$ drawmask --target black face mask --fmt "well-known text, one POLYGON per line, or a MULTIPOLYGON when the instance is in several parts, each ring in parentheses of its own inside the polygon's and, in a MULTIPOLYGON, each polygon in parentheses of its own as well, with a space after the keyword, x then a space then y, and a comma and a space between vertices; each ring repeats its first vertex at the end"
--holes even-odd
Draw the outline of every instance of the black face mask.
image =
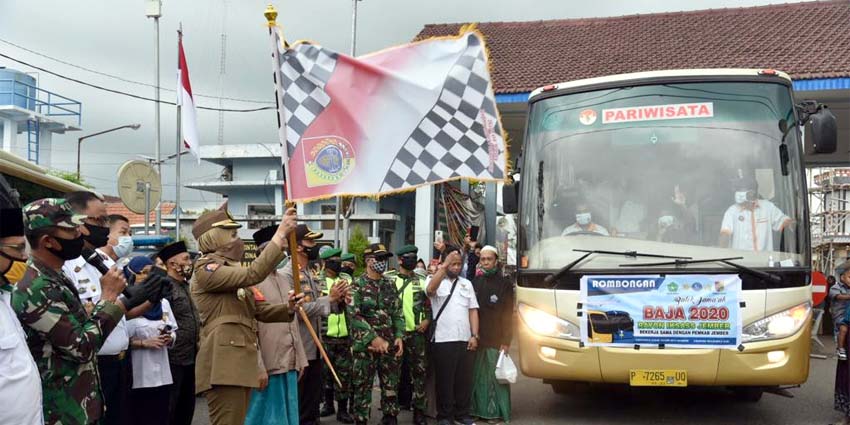
POLYGON ((91 244, 96 248, 99 248, 107 245, 109 236, 109 228, 107 227, 92 225, 86 223, 85 226, 89 231, 89 235, 83 237, 91 244))
POLYGON ((410 258, 408 257, 402 257, 400 263, 403 268, 409 271, 411 271, 415 269, 418 261, 419 260, 415 257, 410 258))
POLYGON ((340 261, 332 260, 327 260, 329 261, 325 261, 325 268, 334 272, 337 274, 339 274, 341 270, 341 263, 340 261))
POLYGON ((314 261, 318 259, 320 246, 318 244, 311 247, 307 247, 302 245, 302 247, 306 255, 307 255, 308 261, 314 261))
POLYGON ((340 269, 340 273, 343 273, 348 274, 348 275, 353 277, 354 271, 354 269, 350 267, 341 267, 340 269))
POLYGON ((65 261, 71 260, 77 258, 81 255, 84 245, 84 240, 82 236, 74 239, 65 239, 57 237, 52 237, 58 241, 62 249, 61 251, 56 250, 53 248, 47 248, 47 250, 56 256, 65 261))

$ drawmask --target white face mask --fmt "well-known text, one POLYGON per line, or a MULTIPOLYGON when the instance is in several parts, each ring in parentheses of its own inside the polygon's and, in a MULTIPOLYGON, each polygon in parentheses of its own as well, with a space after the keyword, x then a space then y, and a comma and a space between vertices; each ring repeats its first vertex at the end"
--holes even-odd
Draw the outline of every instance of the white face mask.
POLYGON ((591 220, 591 213, 587 212, 588 213, 582 213, 576 214, 576 222, 580 225, 584 226, 590 224, 591 220))
POLYGON ((116 256, 120 258, 129 256, 133 251, 134 245, 133 240, 131 236, 119 236, 117 245, 113 247, 116 256))
POLYGON ((735 202, 739 204, 745 203, 747 200, 747 191, 736 191, 735 194, 735 202))
POLYGON ((667 216, 663 216, 658 219, 658 223, 659 227, 664 228, 670 227, 674 224, 675 220, 676 219, 672 216, 668 215, 667 216))

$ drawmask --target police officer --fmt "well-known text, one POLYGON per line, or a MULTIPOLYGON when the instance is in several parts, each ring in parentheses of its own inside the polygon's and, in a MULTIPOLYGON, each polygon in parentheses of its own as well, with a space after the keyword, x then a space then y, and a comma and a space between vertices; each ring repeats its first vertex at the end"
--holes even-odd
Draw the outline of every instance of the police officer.
POLYGON ((261 387, 260 378, 266 376, 265 369, 261 364, 257 344, 257 320, 264 322, 287 322, 293 319, 293 311, 300 300, 293 296, 289 297, 288 304, 269 305, 260 290, 249 288, 263 280, 284 257, 283 249, 286 245, 286 235, 295 228, 295 209, 288 209, 270 243, 249 267, 241 267, 244 245, 237 232, 241 225, 235 222, 226 211, 218 210, 205 213, 196 220, 192 230, 193 235, 198 241, 202 256, 196 261, 191 286, 192 296, 201 319, 200 346, 196 362, 196 392, 204 394, 208 402, 211 425, 241 424, 245 421, 251 388, 261 387))
POLYGON ((401 384, 399 390, 399 398, 411 404, 414 412, 414 425, 420 425, 426 424, 425 411, 427 404, 425 390, 427 338, 424 333, 428 327, 431 314, 430 303, 424 290, 425 286, 425 277, 414 273, 418 259, 418 248, 412 245, 406 245, 396 252, 399 258, 399 271, 395 281, 402 307, 404 322, 404 353, 402 363, 402 371, 401 384), (408 391, 407 400, 404 400, 403 390, 408 391))
MULTIPOLYGON (((326 337, 323 342, 327 353, 336 371, 342 385, 340 388, 334 388, 336 384, 331 373, 324 373, 325 397, 323 408, 319 416, 326 417, 334 414, 334 400, 337 400, 338 408, 336 412, 337 421, 346 424, 350 424, 354 422, 348 410, 351 361, 351 346, 345 312, 337 314, 330 314, 327 319, 326 337)), ((328 295, 331 288, 341 280, 339 275, 342 267, 341 255, 342 251, 338 249, 327 249, 320 256, 323 262, 325 284, 322 295, 328 295)))
POLYGON ((395 425, 399 411, 397 396, 400 358, 403 354, 404 321, 402 315, 397 291, 393 282, 383 276, 387 269, 387 259, 392 256, 381 243, 372 244, 364 250, 364 258, 367 266, 365 274, 356 280, 354 287, 353 302, 348 308, 351 320, 352 348, 352 374, 353 414, 356 424, 366 424, 369 419, 373 381, 375 373, 379 374, 381 385, 381 409, 383 413, 382 424, 395 425))

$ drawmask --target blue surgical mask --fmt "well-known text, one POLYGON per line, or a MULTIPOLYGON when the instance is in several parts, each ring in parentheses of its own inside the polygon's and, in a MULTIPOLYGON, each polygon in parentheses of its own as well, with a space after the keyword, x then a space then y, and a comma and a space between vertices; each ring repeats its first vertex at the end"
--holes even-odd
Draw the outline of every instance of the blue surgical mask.
POLYGON ((591 223, 591 213, 587 212, 588 213, 580 213, 576 214, 576 221, 578 224, 583 226, 591 223))
POLYGON ((113 251, 115 252, 116 256, 120 258, 127 257, 133 252, 134 246, 133 240, 131 236, 119 236, 117 245, 113 247, 113 251))

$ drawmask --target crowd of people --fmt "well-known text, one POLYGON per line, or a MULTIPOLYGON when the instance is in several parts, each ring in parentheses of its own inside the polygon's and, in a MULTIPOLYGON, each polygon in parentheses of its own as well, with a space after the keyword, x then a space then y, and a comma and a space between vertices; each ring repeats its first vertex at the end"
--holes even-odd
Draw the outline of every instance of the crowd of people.
POLYGON ((440 424, 510 421, 510 389, 494 377, 498 357, 510 349, 514 299, 513 284, 502 272, 497 250, 467 238, 461 248, 437 241, 435 259, 426 264, 413 244, 390 252, 382 242, 369 245, 360 256, 320 246, 321 234, 298 222, 294 209, 288 210, 279 224, 255 231, 256 259, 243 267, 244 243, 236 230, 242 226, 221 210, 203 213, 191 229, 201 254, 194 260, 183 240, 171 243, 150 256, 135 253, 127 217, 107 214, 104 202, 92 192, 74 192, 60 198, 39 199, 24 206, 9 201, 0 206, 0 370, 0 387, 9 405, 0 411, 0 424, 192 424, 197 396, 206 397, 211 424, 318 424, 322 417, 335 416, 340 423, 369 424, 375 376, 380 384, 380 424, 395 424, 402 409, 412 410, 413 424, 426 424, 431 416, 440 424))

